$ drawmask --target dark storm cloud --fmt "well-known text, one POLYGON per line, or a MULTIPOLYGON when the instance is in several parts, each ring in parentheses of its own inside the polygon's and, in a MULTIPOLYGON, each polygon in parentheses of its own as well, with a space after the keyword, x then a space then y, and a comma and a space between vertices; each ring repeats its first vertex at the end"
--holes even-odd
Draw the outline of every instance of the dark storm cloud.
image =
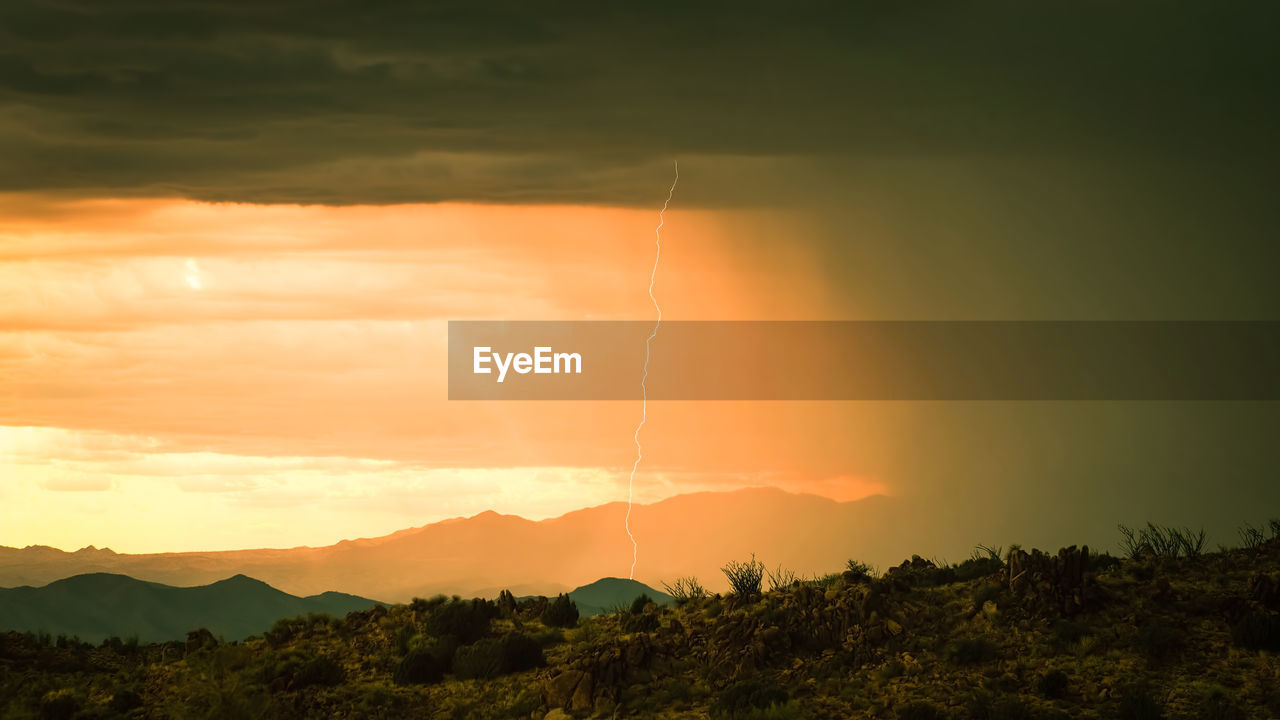
POLYGON ((184 195, 203 199, 342 203, 456 199, 525 202, 651 202, 655 172, 673 156, 698 159, 713 181, 686 202, 751 202, 779 192, 790 172, 840 173, 860 158, 978 154, 1130 155, 1147 158, 1195 157, 1214 162, 1245 155, 1258 168, 1275 159, 1276 8, 1262 3, 660 3, 196 2, 11 0, 0 7, 0 189, 184 195))

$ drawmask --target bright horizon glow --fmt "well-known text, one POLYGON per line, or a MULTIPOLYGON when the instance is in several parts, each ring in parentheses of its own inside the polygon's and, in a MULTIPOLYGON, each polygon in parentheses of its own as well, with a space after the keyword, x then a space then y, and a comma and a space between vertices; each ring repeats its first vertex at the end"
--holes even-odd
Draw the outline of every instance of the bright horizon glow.
MULTIPOLYGON (((566 206, 407 205, 378 207, 263 206, 152 199, 57 200, 0 194, 0 385, 16 390, 0 403, 0 545, 94 546, 134 552, 324 545, 491 510, 538 520, 625 497, 629 459, 615 440, 634 429, 632 410, 612 404, 573 403, 508 407, 445 400, 444 329, 448 319, 632 319, 647 316, 648 295, 634 292, 649 276, 653 248, 634 240, 654 232, 652 210, 566 206)), ((673 319, 786 319, 820 317, 822 294, 813 259, 798 247, 770 242, 795 220, 766 212, 679 209, 658 280, 665 313, 673 319)), ((644 441, 663 461, 635 474, 634 500, 644 503, 687 492, 767 485, 841 494, 823 483, 839 474, 816 448, 840 425, 826 416, 780 423, 775 409, 665 403, 648 411, 659 417, 644 441), (754 438, 750 452, 701 437, 707 421, 736 438, 754 438)))

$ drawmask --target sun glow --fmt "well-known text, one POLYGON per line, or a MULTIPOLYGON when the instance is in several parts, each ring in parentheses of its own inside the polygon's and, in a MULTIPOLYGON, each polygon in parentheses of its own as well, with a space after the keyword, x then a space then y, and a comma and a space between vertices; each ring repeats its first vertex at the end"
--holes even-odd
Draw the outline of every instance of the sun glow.
POLYGON ((203 286, 200 274, 200 268, 196 260, 189 258, 186 262, 187 273, 185 278, 188 286, 193 290, 202 290, 203 286))

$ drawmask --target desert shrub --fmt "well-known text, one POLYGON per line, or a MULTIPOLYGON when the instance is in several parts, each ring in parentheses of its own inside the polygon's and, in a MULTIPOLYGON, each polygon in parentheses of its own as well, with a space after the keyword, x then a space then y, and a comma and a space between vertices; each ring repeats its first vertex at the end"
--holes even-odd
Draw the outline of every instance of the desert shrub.
POLYGON ((1040 677, 1037 683, 1037 689, 1041 696, 1051 700, 1062 699, 1066 694, 1069 684, 1069 677, 1064 671, 1056 669, 1047 672, 1040 677))
POLYGON ((1056 716, 1043 711, 1036 711, 1024 703, 1017 697, 1005 697, 999 698, 991 692, 986 690, 981 690, 972 695, 966 704, 967 715, 972 720, 1045 720, 1056 716))
POLYGON ((977 613, 981 611, 986 602, 995 602, 1001 592, 1001 587, 996 585, 988 584, 984 584, 975 588, 972 597, 973 601, 972 612, 977 613))
POLYGON ((570 633, 569 638, 575 644, 582 644, 589 645, 594 644, 600 639, 609 635, 609 629, 607 629, 601 619, 602 615, 595 618, 588 618, 579 623, 577 630, 570 633))
POLYGON ((756 708, 732 714, 733 720, 806 720, 808 717, 796 703, 789 701, 788 702, 763 708, 756 708))
POLYGON ((568 628, 574 627, 579 619, 579 611, 576 605, 567 595, 562 593, 554 600, 549 602, 541 617, 542 622, 548 626, 568 628))
POLYGON ((1158 618, 1152 617, 1145 621, 1138 629, 1138 644, 1142 651, 1150 660, 1161 661, 1175 654, 1182 646, 1182 637, 1178 631, 1158 618))
POLYGON ((966 581, 988 576, 998 572, 1005 566, 1002 557, 1002 548, 994 548, 983 545, 977 545, 974 549, 970 558, 954 566, 955 579, 959 581, 966 581))
POLYGON ((987 577, 999 572, 1003 567, 1002 561, 985 558, 970 558, 949 568, 954 574, 954 580, 962 582, 987 577))
POLYGON ((1138 531, 1123 524, 1117 526, 1121 536, 1121 549, 1129 559, 1134 560, 1139 559, 1150 550, 1149 546, 1139 536, 1138 531))
POLYGON ((1165 720, 1163 704, 1156 698, 1148 688, 1141 686, 1130 686, 1119 690, 1117 701, 1107 707, 1104 716, 1116 720, 1165 720))
POLYGON ((1043 720, 1048 717, 1046 713, 1038 712, 1016 697, 1007 697, 996 699, 989 694, 982 694, 972 700, 967 707, 969 717, 973 720, 1043 720))
POLYGON ((54 647, 61 649, 89 649, 93 647, 91 644, 83 642, 76 636, 68 636, 59 634, 54 641, 54 647))
POLYGON ((515 698, 505 705, 499 715, 500 717, 513 718, 537 717, 534 713, 543 705, 540 689, 532 687, 526 687, 518 692, 515 698))
POLYGON ((550 627, 539 630, 530 627, 528 637, 540 647, 544 648, 565 642, 565 632, 562 628, 554 627, 550 627))
POLYGON ((895 658, 890 660, 878 669, 877 674, 881 680, 888 680, 902 676, 905 672, 905 664, 900 660, 895 658))
POLYGON ((1217 686, 1211 686, 1205 693, 1195 716, 1195 720, 1247 720, 1249 714, 1245 713, 1223 687, 1217 686))
POLYGON ((844 572, 839 573, 831 573, 823 575, 815 575, 810 579, 801 581, 802 584, 807 586, 825 590, 837 588, 846 583, 853 582, 853 580, 846 580, 844 572))
POLYGON ((1206 541, 1206 532, 1202 529, 1192 531, 1188 529, 1184 529, 1177 534, 1177 539, 1183 556, 1190 558, 1198 557, 1203 554, 1206 541))
POLYGON ((627 633, 648 632, 654 632, 660 627, 660 620, 656 615, 643 613, 634 615, 628 614, 623 616, 622 625, 622 630, 627 633))
POLYGON ((914 701, 898 708, 897 717, 900 720, 945 720, 948 716, 942 709, 931 703, 923 701, 914 701))
POLYGON ((1149 582, 1153 580, 1156 573, 1156 569, 1152 564, 1144 562, 1135 562, 1127 564, 1124 568, 1125 573, 1134 579, 1143 582, 1149 582))
POLYGON ((718 595, 710 602, 709 602, 703 611, 704 616, 708 619, 714 619, 720 616, 723 611, 723 604, 720 600, 718 595))
POLYGON ((38 716, 40 720, 71 720, 80 710, 81 702, 71 690, 59 690, 48 693, 41 699, 38 716))
POLYGON ((417 597, 413 598, 409 604, 410 610, 418 614, 424 614, 436 608, 449 602, 449 598, 442 594, 438 594, 428 599, 419 598, 417 597))
POLYGON ((653 703, 655 709, 687 707, 694 697, 694 684, 690 679, 682 676, 661 676, 655 678, 648 688, 648 694, 653 703))
MULTIPOLYGON (((264 633, 264 638, 274 647, 282 647, 290 641, 309 633, 337 631, 342 625, 342 620, 325 613, 311 613, 307 615, 290 618, 283 618, 276 621, 271 629, 264 633)), ((213 638, 212 633, 202 629, 193 633, 189 633, 187 644, 189 649, 196 640, 208 646, 213 638)), ((212 644, 217 644, 215 639, 212 644)))
POLYGON ((436 653, 424 648, 417 648, 409 651, 399 664, 393 676, 394 682, 401 685, 424 684, 436 683, 442 680, 447 669, 447 662, 436 653))
POLYGON ((292 618, 281 618, 276 621, 270 629, 265 632, 263 636, 267 643, 273 647, 282 647, 295 637, 299 629, 292 618))
POLYGON ((403 698, 390 689, 380 686, 372 686, 362 691, 355 703, 356 717, 372 717, 376 718, 397 717, 402 716, 403 698))
POLYGON ((509 673, 518 672, 544 666, 546 662, 540 645, 533 638, 517 633, 513 633, 500 638, 485 638, 471 645, 458 647, 453 658, 453 670, 460 679, 486 679, 509 673))
POLYGON ((280 655, 266 658, 262 668, 261 675, 265 684, 274 689, 283 690, 295 690, 311 686, 332 686, 340 684, 346 678, 342 666, 332 659, 324 656, 308 656, 298 651, 289 651, 280 655))
POLYGON ((633 615, 641 614, 644 611, 645 607, 654 602, 646 593, 642 593, 634 599, 630 606, 629 612, 633 615))
POLYGON ((420 644, 430 641, 430 636, 422 634, 416 632, 415 626, 411 624, 406 624, 399 627, 396 631, 394 637, 394 645, 398 653, 402 654, 407 653, 415 643, 420 644))
POLYGON ((135 709, 142 707, 143 703, 143 699, 139 693, 131 689, 122 689, 112 694, 110 699, 107 704, 107 708, 110 712, 118 714, 126 714, 135 709))
POLYGON ((541 643, 535 638, 516 633, 506 635, 502 639, 502 669, 504 673, 520 672, 544 666, 546 662, 543 652, 541 643))
POLYGON ((844 577, 848 582, 855 583, 862 583, 869 582, 874 579, 876 573, 874 568, 869 564, 853 559, 849 559, 846 563, 846 568, 844 572, 844 577))
POLYGON ((785 705, 789 699, 788 693, 783 688, 763 682, 757 678, 749 678, 735 682, 724 689, 711 703, 711 717, 741 719, 756 713, 755 712, 785 705))
POLYGON ((773 571, 766 570, 766 575, 769 581, 769 587, 770 591, 774 591, 792 587, 799 581, 799 577, 793 570, 785 569, 780 565, 773 571))
POLYGON ((1149 522, 1145 528, 1131 528, 1122 524, 1118 526, 1122 539, 1121 544, 1124 551, 1130 559, 1139 559, 1143 557, 1150 556, 1162 559, 1193 558, 1202 554, 1206 540, 1205 530, 1192 531, 1191 529, 1157 525, 1149 522))
POLYGON ((913 555, 910 560, 905 561, 898 566, 891 568, 885 577, 895 586, 900 589, 933 587, 950 584, 956 581, 957 573, 954 567, 921 558, 919 555, 913 555))
POLYGON ((1280 618, 1270 613, 1258 612, 1250 612, 1241 617, 1232 627, 1232 633, 1233 641, 1237 646, 1252 650, 1259 650, 1280 651, 1280 618))
POLYGON ((951 644, 948 649, 948 655, 952 661, 960 665, 971 665, 989 662, 996 659, 999 655, 999 651, 996 645, 986 638, 972 637, 958 639, 951 644))
POLYGON ((937 567, 931 571, 926 571, 925 576, 927 579, 926 585, 937 586, 947 585, 955 582, 958 580, 956 567, 949 565, 943 565, 937 567))
POLYGON ((999 694, 1018 694, 1029 689, 1026 679, 1008 671, 1000 671, 999 667, 995 667, 984 673, 981 687, 999 694))
POLYGON ((481 599, 464 600, 455 598, 432 609, 426 619, 425 626, 428 632, 437 637, 456 637, 461 644, 466 644, 476 641, 488 632, 491 620, 497 615, 497 609, 492 601, 481 599))
POLYGON ((492 638, 480 639, 472 644, 458 647, 453 658, 453 671, 459 678, 468 679, 482 679, 495 677, 502 673, 502 644, 500 640, 492 638))
POLYGON ((1094 554, 1089 557, 1089 569, 1097 571, 1106 571, 1111 570, 1121 565, 1121 560, 1112 555, 1108 552, 1103 552, 1094 554))
POLYGON ((750 560, 744 562, 732 561, 722 567, 722 571, 726 577, 734 593, 740 597, 747 598, 758 596, 761 592, 766 567, 753 554, 750 560))
POLYGON ((1263 528, 1253 526, 1248 524, 1237 529, 1241 542, 1241 547, 1248 550, 1256 550, 1262 546, 1266 541, 1266 534, 1263 528))
POLYGON ((664 591, 673 598, 677 604, 681 605, 691 600, 698 600, 708 597, 709 593, 694 576, 687 576, 677 578, 672 584, 663 583, 664 591))
POLYGON ((136 636, 132 636, 125 641, 115 635, 102 641, 99 648, 108 649, 120 655, 130 656, 138 653, 138 640, 136 636))
POLYGON ((297 670, 293 677, 293 686, 298 688, 313 686, 334 686, 340 684, 345 678, 345 673, 341 665, 331 658, 324 656, 318 656, 305 661, 297 670))

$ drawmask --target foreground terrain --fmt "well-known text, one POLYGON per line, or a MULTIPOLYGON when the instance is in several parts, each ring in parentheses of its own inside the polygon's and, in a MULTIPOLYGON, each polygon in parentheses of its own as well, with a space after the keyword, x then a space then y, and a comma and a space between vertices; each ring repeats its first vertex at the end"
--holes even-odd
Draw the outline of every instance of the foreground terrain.
POLYGON ((317 615, 278 623, 268 633, 239 642, 221 642, 207 631, 192 632, 186 642, 144 645, 110 640, 97 645, 20 633, 0 634, 0 716, 8 718, 251 718, 545 717, 885 718, 1280 718, 1280 523, 1270 529, 1242 532, 1244 547, 1207 553, 1193 534, 1150 527, 1127 536, 1124 560, 1069 547, 1053 554, 980 548, 971 560, 943 567, 916 557, 882 574, 851 561, 847 571, 805 581, 746 560, 726 567, 737 593, 707 596, 694 582, 672 583, 678 603, 667 608, 641 599, 609 613, 582 619, 567 597, 516 599, 505 592, 497 601, 438 598, 354 612, 340 619, 317 615))

